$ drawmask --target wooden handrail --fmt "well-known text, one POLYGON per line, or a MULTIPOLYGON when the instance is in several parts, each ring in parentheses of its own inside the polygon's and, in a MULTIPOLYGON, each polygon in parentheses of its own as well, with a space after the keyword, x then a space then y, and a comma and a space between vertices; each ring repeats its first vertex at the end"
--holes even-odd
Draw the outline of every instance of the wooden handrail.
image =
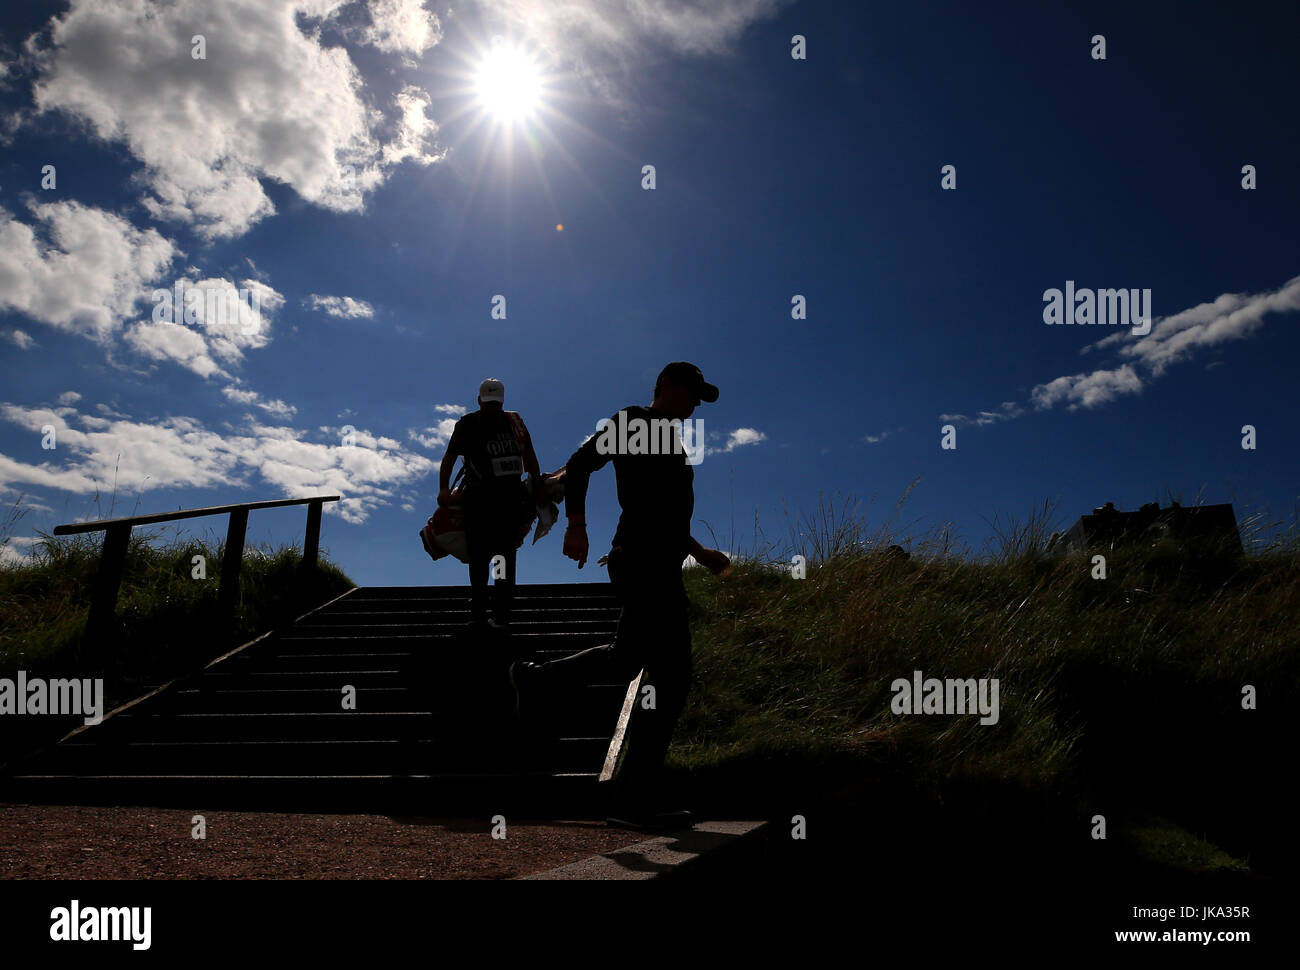
POLYGON ((97 531, 116 525, 137 525, 232 512, 241 509, 249 510, 265 508, 288 506, 315 502, 338 501, 341 496, 333 495, 298 499, 272 500, 259 502, 235 504, 144 515, 71 524, 57 526, 54 530, 53 535, 66 535, 97 531))
POLYGON ((249 510, 308 504, 308 514, 301 567, 304 574, 314 571, 318 556, 319 538, 323 502, 340 500, 338 495, 305 498, 263 501, 175 511, 56 526, 53 535, 66 535, 100 531, 105 533, 99 568, 94 585, 86 631, 87 642, 108 631, 115 613, 131 531, 135 526, 224 513, 230 514, 218 594, 218 611, 228 620, 233 619, 238 595, 238 583, 243 554, 249 510))

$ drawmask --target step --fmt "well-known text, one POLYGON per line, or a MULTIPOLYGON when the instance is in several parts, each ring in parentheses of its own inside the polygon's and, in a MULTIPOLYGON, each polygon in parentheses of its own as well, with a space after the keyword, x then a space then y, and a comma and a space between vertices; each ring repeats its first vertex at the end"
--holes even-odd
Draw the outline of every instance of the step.
MULTIPOLYGON (((468 585, 447 586, 380 586, 358 587, 348 594, 347 600, 353 602, 375 599, 437 599, 454 598, 468 595, 468 585)), ((544 598, 592 598, 616 596, 613 586, 607 582, 591 583, 551 584, 516 584, 515 588, 520 594, 544 598)))
MULTIPOLYGON (((454 737, 466 739, 514 734, 513 697, 503 694, 481 700, 468 709, 455 697, 452 704, 430 704, 426 710, 368 711, 241 712, 230 710, 204 712, 163 710, 151 713, 123 713, 110 718, 93 731, 82 732, 88 743, 110 746, 134 740, 380 740, 419 737, 454 737)), ((621 707, 616 704, 597 706, 562 705, 549 714, 548 723, 567 732, 611 736, 621 707)), ((427 696, 407 699, 420 701, 439 700, 427 696)))
POLYGON ((132 742, 114 745, 64 743, 47 752, 38 764, 15 766, 13 777, 18 780, 35 776, 112 774, 117 775, 169 774, 188 775, 233 774, 310 774, 505 773, 525 771, 599 773, 608 750, 609 739, 580 737, 530 742, 527 738, 497 738, 451 744, 444 739, 333 741, 174 741, 132 742))
MULTIPOLYGON (((382 645, 388 641, 403 649, 471 649, 483 644, 499 642, 504 639, 554 637, 580 643, 593 642, 610 642, 617 629, 616 623, 562 623, 553 625, 535 624, 510 624, 508 635, 488 629, 471 632, 460 626, 440 628, 430 624, 412 624, 406 627, 378 626, 339 627, 321 626, 296 628, 277 637, 274 642, 288 644, 307 642, 336 643, 351 640, 362 642, 368 650, 382 649, 382 645)), ((262 651, 249 652, 254 657, 262 651)))
MULTIPOLYGON (((180 689, 169 695, 158 695, 160 703, 152 705, 149 713, 263 713, 267 714, 290 713, 331 712, 341 709, 342 692, 336 688, 261 688, 180 689)), ((413 698, 431 695, 431 690, 410 686, 359 688, 355 695, 356 710, 362 712, 391 713, 411 709, 413 698)), ((586 686, 571 706, 618 711, 625 695, 626 684, 586 686)), ((509 697, 502 685, 501 696, 509 697)))
MULTIPOLYGON (((448 630, 469 622, 471 616, 467 605, 461 610, 399 612, 391 611, 358 611, 346 613, 321 615, 295 625, 293 630, 316 629, 321 627, 338 628, 372 627, 381 628, 404 628, 410 626, 426 626, 441 630, 448 630)), ((580 627, 594 623, 617 625, 621 609, 616 606, 605 607, 581 609, 511 609, 509 613, 511 625, 541 624, 548 627, 558 624, 576 624, 580 627)))

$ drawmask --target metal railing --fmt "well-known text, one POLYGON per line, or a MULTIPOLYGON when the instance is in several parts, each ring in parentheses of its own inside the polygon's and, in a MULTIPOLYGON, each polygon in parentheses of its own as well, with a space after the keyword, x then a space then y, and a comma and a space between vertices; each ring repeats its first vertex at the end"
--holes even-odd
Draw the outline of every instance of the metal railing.
POLYGON ((318 558, 319 538, 323 502, 339 500, 339 495, 224 505, 56 526, 53 534, 57 536, 102 531, 106 533, 92 595, 86 630, 87 639, 108 630, 115 613, 131 531, 136 526, 225 513, 230 515, 221 571, 217 606, 224 617, 232 619, 238 598, 238 584, 243 555, 249 510, 307 504, 308 512, 302 562, 303 572, 314 570, 318 558))

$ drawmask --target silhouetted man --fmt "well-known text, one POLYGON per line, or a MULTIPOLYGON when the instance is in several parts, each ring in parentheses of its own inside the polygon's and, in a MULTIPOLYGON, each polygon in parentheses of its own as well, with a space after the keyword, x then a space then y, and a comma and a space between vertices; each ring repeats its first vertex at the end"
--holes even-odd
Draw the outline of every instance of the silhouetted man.
MULTIPOLYGON (((566 465, 566 500, 568 523, 562 551, 582 568, 590 552, 585 524, 585 501, 590 474, 613 460, 621 514, 608 559, 609 576, 623 602, 615 642, 546 663, 517 663, 510 669, 521 720, 534 703, 544 703, 550 688, 575 686, 609 677, 628 683, 645 667, 655 693, 654 709, 635 705, 615 805, 616 814, 646 828, 662 824, 664 817, 654 815, 655 784, 692 680, 691 643, 681 565, 688 554, 716 573, 729 567, 724 553, 703 547, 689 535, 694 503, 692 458, 673 429, 676 449, 662 447, 666 437, 660 434, 669 420, 688 420, 701 401, 716 402, 719 392, 692 363, 676 362, 665 366, 656 383, 652 405, 625 407, 575 452, 566 465)), ((696 449, 702 448, 702 435, 692 435, 696 449)))
POLYGON ((449 486, 452 469, 458 457, 464 457, 467 482, 462 500, 471 584, 471 625, 480 624, 486 619, 486 597, 491 560, 496 555, 504 556, 505 568, 493 591, 495 602, 494 616, 486 622, 492 628, 506 627, 513 598, 518 538, 526 508, 520 477, 526 469, 535 492, 542 474, 523 419, 516 412, 504 411, 504 386, 500 380, 488 379, 481 383, 478 396, 479 410, 465 414, 456 424, 440 467, 439 505, 447 505, 452 501, 449 486))

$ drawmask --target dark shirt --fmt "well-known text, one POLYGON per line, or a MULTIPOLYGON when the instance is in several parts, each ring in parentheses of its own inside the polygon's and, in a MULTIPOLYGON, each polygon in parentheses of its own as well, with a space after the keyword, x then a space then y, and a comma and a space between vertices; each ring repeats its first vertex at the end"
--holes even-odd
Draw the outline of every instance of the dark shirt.
MULTIPOLYGON (((499 504, 518 500, 521 477, 525 471, 524 456, 507 412, 499 409, 481 409, 464 415, 456 423, 448 446, 449 450, 462 456, 466 466, 466 498, 471 501, 499 504)), ((525 446, 531 444, 525 427, 524 432, 525 446)))
MULTIPOLYGON (((690 526, 693 513, 693 469, 684 450, 674 454, 601 454, 602 433, 597 432, 570 457, 566 465, 565 502, 568 514, 585 514, 585 502, 590 474, 614 460, 618 501, 622 510, 613 544, 634 555, 682 562, 690 552, 690 526)), ((624 409, 628 420, 667 420, 667 415, 651 408, 632 406, 624 409)), ((612 418, 616 437, 619 419, 616 413, 612 418)))

